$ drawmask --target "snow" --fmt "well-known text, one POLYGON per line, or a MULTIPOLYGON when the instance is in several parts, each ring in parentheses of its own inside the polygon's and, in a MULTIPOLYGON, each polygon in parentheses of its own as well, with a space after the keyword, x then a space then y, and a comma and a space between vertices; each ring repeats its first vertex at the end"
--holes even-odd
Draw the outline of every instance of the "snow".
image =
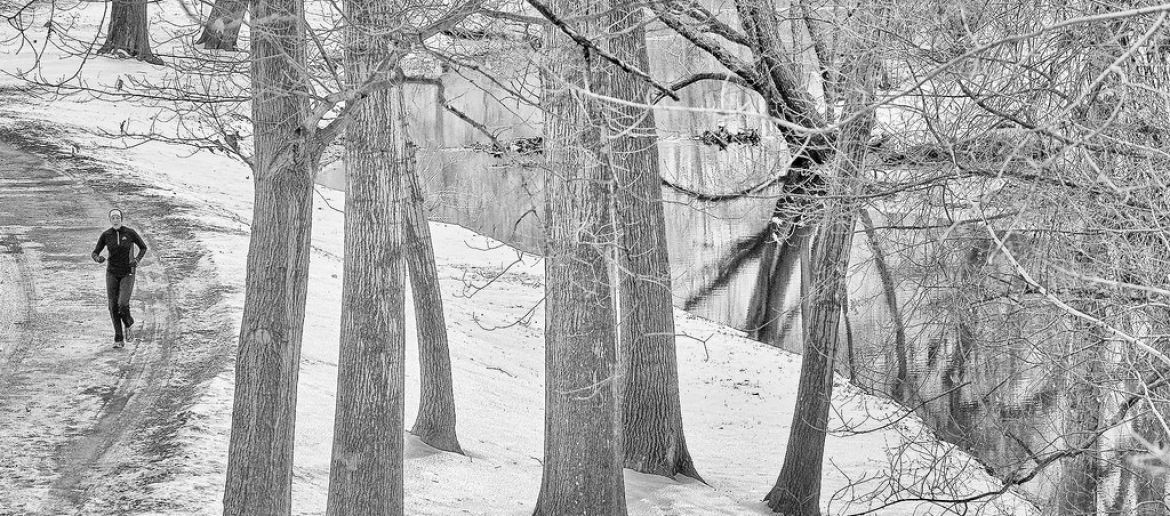
MULTIPOLYGON (((452 355, 459 438, 467 456, 436 451, 406 435, 406 513, 423 515, 477 514, 490 515, 531 514, 540 485, 543 419, 543 264, 540 260, 458 226, 431 223, 452 355)), ((626 471, 625 480, 630 515, 720 514, 770 514, 762 501, 779 473, 796 396, 800 357, 750 340, 738 332, 678 310, 680 391, 687 440, 697 468, 708 484, 685 478, 669 479, 626 471)), ((218 154, 196 153, 182 146, 156 142, 130 147, 100 132, 116 132, 121 120, 144 122, 154 119, 158 111, 125 101, 78 98, 61 99, 5 96, 0 125, 49 122, 59 134, 57 143, 110 165, 108 173, 128 174, 160 194, 202 208, 204 229, 195 235, 229 290, 224 302, 237 324, 243 305, 243 283, 253 194, 247 166, 218 154)), ((822 505, 831 514, 846 514, 879 507, 897 495, 929 494, 942 498, 997 489, 999 485, 962 453, 936 440, 920 422, 886 400, 862 394, 839 378, 830 427, 838 430, 827 441, 822 505)), ((344 193, 320 187, 315 206, 312 259, 298 399, 293 498, 295 514, 324 514, 333 423, 342 269, 343 219, 344 193)), ((143 500, 167 500, 183 514, 220 514, 232 400, 233 372, 229 367, 203 386, 201 397, 174 438, 183 451, 165 460, 172 475, 138 490, 143 500)), ((83 77, 95 84, 128 74, 163 74, 166 68, 102 57, 86 63, 83 77)), ((412 313, 408 302, 407 427, 413 422, 419 392, 412 313)), ((969 507, 970 514, 1024 514, 1029 506, 1011 495, 969 507)), ((878 514, 943 514, 946 507, 922 502, 879 509, 878 514)), ((0 50, 0 69, 11 70, 32 66, 26 50, 15 55, 11 43, 0 50)), ((52 78, 70 73, 77 60, 60 58, 59 52, 42 60, 52 78)), ((76 30, 94 29, 104 5, 84 3, 76 30)), ((5 78, 0 87, 18 85, 17 79, 5 78)), ((178 11, 173 3, 161 3, 161 8, 178 11)))

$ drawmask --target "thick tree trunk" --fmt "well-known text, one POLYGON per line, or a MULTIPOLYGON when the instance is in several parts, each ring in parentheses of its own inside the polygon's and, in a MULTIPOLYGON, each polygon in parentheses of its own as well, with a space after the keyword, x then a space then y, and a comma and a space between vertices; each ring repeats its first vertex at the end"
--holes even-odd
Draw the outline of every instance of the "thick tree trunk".
POLYGON ((236 366, 235 388, 224 503, 224 516, 285 515, 290 513, 296 395, 310 253, 314 156, 303 130, 308 114, 307 78, 297 73, 305 64, 305 33, 302 21, 303 0, 257 0, 254 7, 258 19, 267 20, 253 29, 264 36, 252 38, 253 99, 255 203, 247 265, 245 301, 236 366))
POLYGON ((112 0, 110 18, 106 40, 102 47, 98 50, 98 54, 112 54, 122 57, 132 57, 153 64, 163 64, 161 60, 153 54, 150 46, 149 27, 147 16, 147 0, 112 0))
POLYGON ((404 218, 404 241, 414 304, 420 366, 420 401, 419 410, 411 432, 427 444, 437 449, 463 454, 456 435, 456 415, 453 390, 452 369, 441 294, 430 231, 413 153, 411 152, 408 169, 402 176, 407 201, 403 204, 404 218))
MULTIPOLYGON (((565 83, 589 90, 593 82, 588 69, 598 63, 585 61, 581 50, 559 31, 546 30, 544 48, 549 48, 548 75, 544 79, 543 99, 547 173, 546 192, 546 400, 543 475, 535 516, 588 515, 623 516, 626 512, 623 480, 619 394, 622 378, 619 370, 611 268, 615 261, 616 233, 613 221, 613 172, 602 149, 597 100, 562 87, 565 83)), ((606 1, 550 1, 552 11, 561 16, 583 16, 595 29, 598 14, 605 11, 606 1)), ((580 25, 576 29, 589 35, 597 32, 580 25)))
POLYGON ((917 399, 917 392, 909 382, 908 352, 905 327, 898 301, 894 279, 883 249, 876 233, 873 222, 867 210, 862 209, 859 214, 883 289, 885 303, 894 327, 894 351, 897 363, 896 375, 890 389, 891 396, 905 406, 912 406, 917 399))
MULTIPOLYGON (((365 93, 346 128, 345 149, 346 197, 344 274, 336 410, 327 509, 328 516, 375 514, 393 516, 403 514, 403 412, 405 328, 404 299, 405 280, 402 260, 401 187, 408 160, 396 89, 384 84, 365 93)), ((349 22, 345 34, 345 74, 348 88, 359 88, 366 81, 391 81, 398 63, 388 63, 395 44, 391 37, 403 23, 394 2, 383 0, 349 0, 344 5, 349 22)))
POLYGON ((844 115, 854 117, 843 125, 837 142, 838 148, 834 164, 835 196, 825 202, 825 219, 818 227, 811 263, 811 298, 804 313, 805 343, 796 404, 783 466, 775 485, 766 497, 769 508, 778 513, 806 516, 819 516, 822 465, 829 409, 833 389, 834 363, 837 351, 846 276, 851 251, 856 209, 847 198, 849 181, 858 176, 865 164, 867 146, 874 119, 872 111, 865 111, 873 98, 872 89, 877 66, 873 56, 864 53, 858 57, 851 87, 846 96, 844 115))
POLYGON ((233 51, 237 50, 238 35, 248 9, 248 2, 243 0, 216 0, 214 4, 210 15, 204 25, 200 36, 194 44, 198 45, 202 44, 206 50, 222 50, 233 51))
MULTIPOLYGON (((652 111, 628 106, 612 106, 607 134, 620 135, 609 142, 616 180, 616 222, 619 229, 618 258, 620 280, 619 321, 618 329, 625 382, 622 401, 625 466, 638 472, 672 477, 678 474, 700 479, 689 453, 684 435, 679 394, 674 314, 661 191, 655 120, 652 111)), ((609 39, 610 53, 642 70, 650 70, 640 9, 618 4, 610 13, 606 32, 617 35, 609 39)), ((609 97, 642 103, 648 96, 648 83, 611 66, 600 87, 609 97)))

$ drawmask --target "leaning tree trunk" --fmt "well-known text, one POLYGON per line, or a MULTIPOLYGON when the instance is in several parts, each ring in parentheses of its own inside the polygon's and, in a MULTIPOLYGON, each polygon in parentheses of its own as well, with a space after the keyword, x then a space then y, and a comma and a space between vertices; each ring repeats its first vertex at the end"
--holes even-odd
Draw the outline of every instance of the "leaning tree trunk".
MULTIPOLYGON (((679 391, 674 317, 659 169, 654 112, 630 106, 614 106, 607 134, 625 134, 611 140, 616 189, 615 221, 618 227, 619 301, 619 345, 625 378, 622 400, 625 467, 644 473, 672 477, 678 474, 700 479, 687 448, 683 429, 679 391)), ((643 70, 650 70, 640 9, 620 4, 610 11, 608 33, 618 34, 609 40, 612 55, 643 70)), ((610 66, 600 86, 610 97, 643 103, 648 94, 647 82, 610 66)))
POLYGON ((404 242, 413 296, 420 367, 420 403, 417 416, 411 432, 427 444, 437 449, 463 454, 456 435, 456 415, 453 390, 452 369, 441 294, 430 232, 413 152, 408 150, 408 168, 402 175, 406 199, 402 207, 404 214, 404 242))
POLYGON ((766 498, 768 505, 774 512, 807 516, 819 515, 820 490, 823 453, 834 374, 834 359, 837 352, 843 289, 852 240, 854 216, 846 202, 831 201, 826 204, 829 220, 819 226, 813 257, 813 289, 810 310, 804 314, 807 325, 796 404, 781 474, 766 498))
POLYGON ((202 44, 206 50, 219 50, 236 51, 239 31, 248 8, 248 2, 244 0, 216 0, 214 4, 210 15, 204 25, 200 36, 194 44, 198 45, 202 44))
POLYGON ((843 295, 851 249, 856 207, 848 200, 849 182, 858 177, 865 164, 867 146, 874 120, 873 112, 867 109, 873 97, 872 90, 877 67, 874 58, 863 53, 858 59, 852 87, 846 94, 844 115, 853 117, 844 124, 837 140, 838 151, 834 163, 834 196, 825 201, 825 218, 818 226, 811 262, 812 282, 811 299, 804 314, 805 340, 801 372, 794 414, 782 469, 775 485, 766 497, 769 508, 778 513, 811 516, 819 515, 822 464, 829 409, 833 389, 834 361, 837 351, 843 295))
POLYGON ((327 516, 378 514, 392 516, 403 514, 404 497, 403 460, 405 331, 401 188, 408 158, 395 87, 391 87, 396 68, 393 37, 403 22, 395 2, 384 0, 346 0, 345 9, 349 23, 345 30, 345 75, 348 89, 354 90, 377 83, 359 96, 346 129, 344 157, 346 178, 345 251, 336 411, 327 507, 327 516))
MULTIPOLYGON (((599 102, 590 96, 575 94, 561 84, 589 89, 592 83, 588 68, 598 63, 586 61, 581 50, 563 34, 551 28, 545 31, 545 47, 550 53, 542 100, 546 141, 546 332, 545 433, 542 483, 535 511, 535 516, 590 515, 622 516, 626 513, 620 442, 621 432, 618 390, 621 386, 616 340, 613 290, 610 269, 613 264, 616 234, 613 222, 613 173, 602 152, 599 117, 591 115, 599 102)), ((549 7, 560 16, 579 15, 595 30, 598 16, 607 7, 604 1, 556 0, 549 7)), ((596 33, 581 24, 576 29, 586 34, 596 33)))
POLYGON ((264 37, 252 37, 252 114, 255 144, 254 167, 255 196, 247 268, 245 302, 237 355, 234 399, 224 500, 224 516, 290 515, 296 394, 310 255, 314 155, 303 131, 308 114, 307 78, 299 73, 305 66, 305 28, 302 22, 303 0, 255 0, 254 11, 261 22, 252 28, 264 37))
POLYGON ((111 6, 111 12, 106 41, 98 51, 98 54, 111 54, 127 57, 132 57, 153 64, 163 64, 161 60, 153 54, 150 46, 149 27, 147 16, 147 0, 113 0, 111 6))

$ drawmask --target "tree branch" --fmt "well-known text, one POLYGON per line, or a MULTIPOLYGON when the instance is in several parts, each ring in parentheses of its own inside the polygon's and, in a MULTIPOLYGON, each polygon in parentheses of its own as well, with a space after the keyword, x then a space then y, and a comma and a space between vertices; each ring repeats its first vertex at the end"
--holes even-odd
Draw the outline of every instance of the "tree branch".
POLYGON ((526 1, 550 22, 571 38, 574 42, 613 64, 623 70, 642 79, 675 101, 681 100, 673 91, 653 79, 650 75, 627 64, 599 47, 587 38, 570 27, 544 4, 538 0, 528 0, 526 1))

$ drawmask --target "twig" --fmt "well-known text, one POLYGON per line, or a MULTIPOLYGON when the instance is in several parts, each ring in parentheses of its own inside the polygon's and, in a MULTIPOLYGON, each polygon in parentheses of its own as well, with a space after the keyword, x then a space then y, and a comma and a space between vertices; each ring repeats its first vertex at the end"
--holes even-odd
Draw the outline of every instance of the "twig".
POLYGON ((516 378, 516 376, 505 370, 501 368, 493 366, 487 366, 487 369, 501 372, 512 378, 516 378))

